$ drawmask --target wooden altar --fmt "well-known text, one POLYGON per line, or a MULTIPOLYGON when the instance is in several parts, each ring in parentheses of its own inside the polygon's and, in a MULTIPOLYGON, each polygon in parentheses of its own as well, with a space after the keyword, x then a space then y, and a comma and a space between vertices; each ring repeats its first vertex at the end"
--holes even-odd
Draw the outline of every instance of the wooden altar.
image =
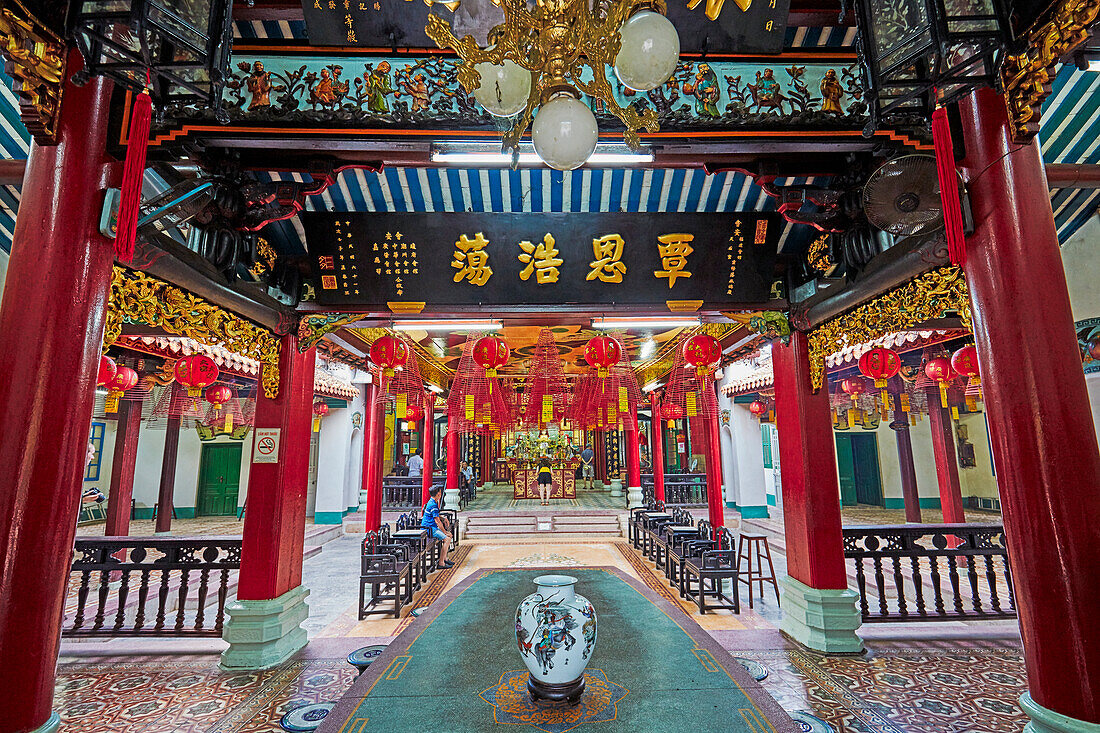
MULTIPOLYGON (((578 464, 556 464, 552 467, 553 481, 551 486, 550 499, 576 499, 576 480, 575 475, 578 464)), ((513 499, 540 499, 537 481, 538 467, 523 467, 513 466, 511 471, 513 487, 513 499)))

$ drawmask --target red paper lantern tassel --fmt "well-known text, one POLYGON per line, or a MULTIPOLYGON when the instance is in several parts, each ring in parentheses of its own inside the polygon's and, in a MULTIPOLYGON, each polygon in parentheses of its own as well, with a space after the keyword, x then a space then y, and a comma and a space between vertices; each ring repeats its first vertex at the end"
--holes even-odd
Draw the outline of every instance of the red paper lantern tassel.
POLYGON ((145 90, 137 96, 131 112, 128 141, 121 191, 115 241, 115 249, 119 261, 126 263, 132 261, 134 253, 137 223, 140 209, 142 188, 152 109, 152 104, 149 92, 145 90))
POLYGON ((958 181, 954 158, 952 137, 946 111, 943 107, 937 106, 932 116, 932 130, 941 201, 945 223, 945 234, 948 246, 949 258, 953 264, 964 268, 966 261, 966 256, 958 181))

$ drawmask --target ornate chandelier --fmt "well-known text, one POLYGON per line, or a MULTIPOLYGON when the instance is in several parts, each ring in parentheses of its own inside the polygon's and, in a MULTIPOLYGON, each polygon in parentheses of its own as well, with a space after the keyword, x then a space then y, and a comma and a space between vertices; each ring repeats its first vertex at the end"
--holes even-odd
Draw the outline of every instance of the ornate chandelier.
POLYGON ((503 149, 516 151, 521 137, 531 125, 534 150, 547 165, 559 170, 571 170, 583 164, 595 149, 598 133, 595 115, 580 98, 581 92, 599 101, 625 125, 624 140, 633 150, 639 148, 639 128, 655 133, 659 129, 656 113, 651 107, 640 112, 633 106, 619 106, 604 69, 611 65, 620 83, 636 91, 649 91, 666 82, 675 69, 679 56, 679 38, 673 25, 664 15, 664 0, 585 0, 520 0, 499 0, 506 20, 488 32, 489 47, 480 48, 471 35, 458 40, 445 20, 430 14, 425 32, 441 48, 452 48, 462 59, 457 78, 487 111, 502 118, 519 115, 503 138, 503 149))

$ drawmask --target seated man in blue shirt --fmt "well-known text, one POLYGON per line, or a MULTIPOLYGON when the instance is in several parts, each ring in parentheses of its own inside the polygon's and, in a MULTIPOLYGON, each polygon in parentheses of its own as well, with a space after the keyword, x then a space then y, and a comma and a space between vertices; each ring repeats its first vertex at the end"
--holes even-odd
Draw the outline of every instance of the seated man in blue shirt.
POLYGON ((438 569, 453 567, 453 563, 447 560, 451 538, 451 534, 437 526, 437 522, 444 525, 449 531, 446 518, 440 516, 440 509, 439 505, 442 489, 439 485, 433 485, 430 490, 430 498, 424 508, 420 527, 428 529, 432 537, 442 542, 442 546, 438 569))

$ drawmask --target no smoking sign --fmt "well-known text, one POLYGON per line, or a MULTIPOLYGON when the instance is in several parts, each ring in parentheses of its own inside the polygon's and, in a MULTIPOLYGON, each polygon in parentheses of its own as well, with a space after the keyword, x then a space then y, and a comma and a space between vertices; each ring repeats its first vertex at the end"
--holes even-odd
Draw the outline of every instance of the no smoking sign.
POLYGON ((252 463, 277 463, 279 456, 280 429, 274 428, 257 428, 255 431, 255 439, 252 463))

